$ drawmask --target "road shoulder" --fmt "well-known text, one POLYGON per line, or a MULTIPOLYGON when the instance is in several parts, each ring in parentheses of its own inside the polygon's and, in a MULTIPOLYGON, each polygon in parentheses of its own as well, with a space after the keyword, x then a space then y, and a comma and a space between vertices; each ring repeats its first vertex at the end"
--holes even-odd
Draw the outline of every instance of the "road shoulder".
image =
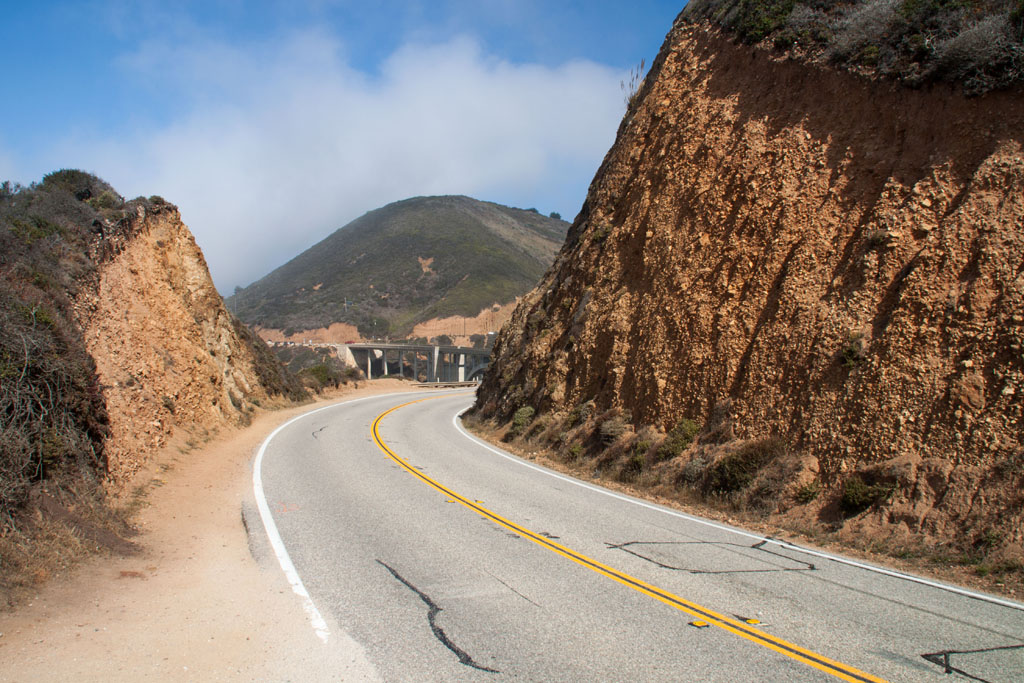
MULTIPOLYGON (((229 431, 187 455, 170 449, 155 460, 162 465, 152 483, 147 506, 136 519, 142 553, 127 557, 98 557, 80 566, 71 575, 53 580, 17 610, 0 616, 0 680, 19 681, 50 680, 100 681, 157 678, 164 680, 373 680, 378 677, 358 645, 332 624, 327 645, 317 638, 301 606, 273 557, 253 558, 241 511, 254 505, 251 475, 252 458, 262 441, 282 422, 317 407, 362 396, 407 389, 407 384, 385 379, 314 404, 260 414, 247 429, 229 431)), ((251 534, 264 534, 263 529, 250 526, 251 534)))

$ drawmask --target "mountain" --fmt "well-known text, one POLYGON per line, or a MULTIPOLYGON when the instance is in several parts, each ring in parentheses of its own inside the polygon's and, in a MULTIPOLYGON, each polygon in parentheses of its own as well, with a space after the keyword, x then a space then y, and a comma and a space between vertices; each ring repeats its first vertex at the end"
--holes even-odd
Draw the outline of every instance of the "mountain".
POLYGON ((559 256, 536 288, 524 297, 495 343, 494 361, 478 393, 476 416, 512 425, 533 452, 543 442, 567 462, 654 487, 665 496, 708 503, 896 553, 940 554, 992 566, 1022 567, 1024 540, 1024 269, 1024 92, 1019 85, 972 98, 947 83, 917 89, 883 75, 862 75, 743 43, 722 28, 683 16, 677 20, 648 76, 632 102, 559 256))
POLYGON ((462 196, 416 197, 396 202, 363 215, 256 282, 230 296, 227 302, 242 320, 260 328, 271 328, 288 335, 344 323, 356 327, 348 333, 371 337, 411 335, 416 324, 452 316, 473 317, 495 305, 508 304, 531 289, 551 263, 566 234, 569 223, 528 210, 511 208, 462 196))

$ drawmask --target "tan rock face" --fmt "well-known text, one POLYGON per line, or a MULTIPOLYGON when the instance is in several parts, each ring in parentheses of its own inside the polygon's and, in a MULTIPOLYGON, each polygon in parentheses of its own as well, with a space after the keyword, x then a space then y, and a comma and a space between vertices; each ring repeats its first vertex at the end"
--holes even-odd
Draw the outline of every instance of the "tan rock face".
POLYGON ((898 490, 871 523, 901 526, 913 534, 983 533, 989 526, 1007 530, 1003 541, 1022 543, 1022 392, 1024 388, 1024 96, 1019 90, 971 99, 942 88, 914 91, 788 61, 733 43, 708 28, 676 25, 601 168, 563 250, 539 287, 526 297, 498 338, 496 361, 479 395, 483 412, 507 417, 520 404, 555 413, 594 398, 599 407, 628 407, 637 423, 669 428, 684 416, 705 424, 714 404, 729 398, 737 438, 783 437, 789 448, 815 462, 822 485, 834 493, 851 472, 872 470, 898 482, 898 490))
POLYGON ((202 254, 174 206, 166 205, 148 209, 140 208, 124 240, 113 246, 117 253, 101 266, 97 288, 76 303, 88 350, 94 358, 110 416, 111 435, 106 446, 110 480, 115 487, 125 482, 145 461, 148 454, 164 445, 178 425, 201 430, 237 421, 248 400, 267 396, 253 368, 253 351, 236 336, 228 313, 211 280, 202 254))

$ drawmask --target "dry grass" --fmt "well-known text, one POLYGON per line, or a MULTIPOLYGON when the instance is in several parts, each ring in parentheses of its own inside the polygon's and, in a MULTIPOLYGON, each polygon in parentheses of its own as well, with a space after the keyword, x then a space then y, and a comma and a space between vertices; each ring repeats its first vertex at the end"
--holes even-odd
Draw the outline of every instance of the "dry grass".
POLYGON ((145 504, 150 484, 139 486, 122 501, 115 504, 107 498, 99 487, 81 483, 61 489, 50 483, 46 488, 38 487, 32 492, 30 505, 18 516, 7 520, 0 528, 0 610, 10 609, 28 597, 49 579, 69 571, 83 560, 98 554, 126 554, 134 551, 134 545, 125 539, 135 533, 130 522, 145 504))

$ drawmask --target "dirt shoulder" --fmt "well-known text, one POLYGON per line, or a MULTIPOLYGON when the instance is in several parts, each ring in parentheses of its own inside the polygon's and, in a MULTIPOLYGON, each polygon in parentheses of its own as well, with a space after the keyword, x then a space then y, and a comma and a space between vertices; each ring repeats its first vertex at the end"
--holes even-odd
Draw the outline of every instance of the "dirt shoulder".
MULTIPOLYGON (((251 462, 258 446, 277 425, 314 407, 308 405, 259 414, 248 428, 226 431, 200 448, 184 454, 168 448, 158 456, 147 506, 138 515, 140 553, 129 557, 97 557, 41 588, 35 596, 13 612, 0 615, 0 681, 221 680, 375 680, 377 676, 358 645, 331 623, 331 638, 326 645, 316 637, 297 598, 274 561, 259 563, 251 555, 241 513, 243 504, 252 505, 251 462)), ((384 379, 319 401, 323 405, 365 395, 408 389, 408 383, 384 379)))

